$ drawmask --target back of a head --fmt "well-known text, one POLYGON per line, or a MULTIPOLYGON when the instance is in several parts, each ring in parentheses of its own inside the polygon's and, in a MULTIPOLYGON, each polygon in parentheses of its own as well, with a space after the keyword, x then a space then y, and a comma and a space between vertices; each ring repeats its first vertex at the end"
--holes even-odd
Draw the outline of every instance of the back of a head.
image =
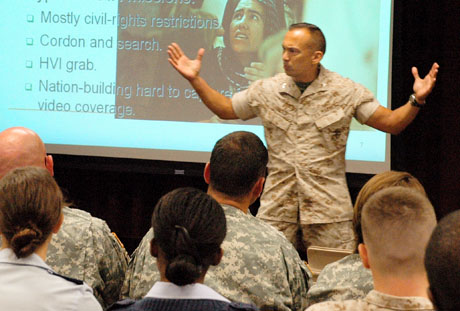
POLYGON ((9 247, 12 248, 18 258, 27 257, 46 241, 53 229, 59 221, 63 204, 63 197, 61 192, 53 177, 49 173, 46 169, 35 167, 25 167, 12 170, 0 180, 0 231, 4 236, 9 247))
POLYGON ((353 224, 355 236, 356 236, 357 244, 363 243, 361 224, 361 215, 363 206, 373 194, 380 190, 391 187, 399 186, 416 190, 417 191, 426 196, 426 193, 423 187, 417 178, 406 172, 394 171, 389 171, 377 174, 367 181, 358 194, 354 207, 353 218, 353 224))
POLYGON ((460 296, 459 292, 460 282, 460 209, 442 218, 433 232, 426 250, 425 264, 431 291, 436 309, 441 311, 450 310, 460 310, 460 296))
POLYGON ((426 246, 432 231, 436 225, 436 217, 433 207, 426 196, 415 190, 401 187, 391 187, 379 191, 375 194, 365 203, 362 213, 362 228, 364 240, 369 256, 372 261, 371 269, 389 276, 410 277, 424 272, 423 260, 426 246))
POLYGON ((216 190, 231 197, 241 197, 249 193, 254 185, 260 177, 265 177, 266 167, 268 160, 268 156, 267 149, 257 135, 249 132, 240 131, 228 134, 219 140, 214 147, 211 154, 210 165, 210 185, 216 190))
POLYGON ((44 144, 38 135, 30 129, 19 127, 13 127, 0 132, 0 178, 13 169, 18 167, 31 166, 45 167, 46 152, 44 144))
POLYGON ((289 26, 289 31, 291 31, 297 29, 304 29, 309 31, 314 42, 315 46, 314 45, 315 50, 323 52, 323 56, 325 54, 326 50, 326 40, 324 35, 321 29, 317 26, 316 25, 304 22, 299 22, 301 23, 296 23, 289 26))
POLYGON ((166 278, 173 283, 180 286, 194 283, 210 265, 215 264, 215 258, 220 252, 220 247, 226 235, 226 219, 222 207, 211 197, 202 191, 192 188, 179 188, 163 196, 156 206, 152 218, 152 225, 156 242, 166 256, 166 278))

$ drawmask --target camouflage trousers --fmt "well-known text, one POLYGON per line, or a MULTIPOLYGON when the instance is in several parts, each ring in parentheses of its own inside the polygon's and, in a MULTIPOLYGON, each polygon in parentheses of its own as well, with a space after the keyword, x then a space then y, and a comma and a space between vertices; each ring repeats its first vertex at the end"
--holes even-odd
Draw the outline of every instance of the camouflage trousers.
POLYGON ((283 233, 286 237, 295 247, 300 254, 306 254, 306 249, 310 246, 319 246, 353 250, 356 248, 353 230, 352 221, 346 221, 322 224, 302 224, 262 219, 267 223, 271 225, 283 233))

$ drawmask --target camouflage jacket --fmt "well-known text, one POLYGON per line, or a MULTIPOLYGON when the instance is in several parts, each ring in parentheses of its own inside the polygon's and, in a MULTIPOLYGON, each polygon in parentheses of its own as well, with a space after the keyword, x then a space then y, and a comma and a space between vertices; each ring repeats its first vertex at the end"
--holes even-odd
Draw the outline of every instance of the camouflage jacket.
POLYGON ((368 89, 321 66, 319 75, 302 94, 292 78, 283 73, 270 78, 256 81, 246 90, 235 94, 232 98, 233 109, 238 117, 244 120, 258 116, 262 120, 269 153, 268 174, 261 200, 260 208, 257 216, 263 219, 302 224, 328 223, 352 220, 352 207, 345 176, 345 151, 352 117, 364 124, 380 105, 368 89))
POLYGON ((386 310, 417 311, 435 310, 429 299, 422 297, 401 297, 389 295, 373 290, 362 300, 350 300, 338 302, 329 301, 313 305, 306 310, 309 311, 320 311, 324 310, 331 311, 382 311, 386 310))
MULTIPOLYGON (((304 310, 306 306, 306 294, 312 276, 293 247, 280 232, 249 214, 245 214, 240 210, 231 206, 223 205, 227 221, 227 234, 222 246, 224 253, 221 263, 217 266, 210 266, 205 278, 205 284, 232 301, 236 301, 253 304, 264 310, 304 310)), ((149 253, 149 243, 153 236, 152 228, 144 237, 140 244, 133 254, 129 265, 122 291, 123 298, 139 299, 145 295, 156 281, 160 279, 155 260, 149 253)))
POLYGON ((373 288, 373 281, 371 272, 363 266, 359 254, 352 254, 325 266, 319 275, 317 281, 309 290, 307 294, 308 304, 310 305, 325 301, 333 301, 354 300, 364 298, 373 288))
POLYGON ((115 302, 119 299, 120 291, 129 258, 127 252, 121 245, 115 236, 111 232, 105 221, 98 218, 93 217, 88 213, 78 209, 63 207, 64 222, 58 234, 54 235, 48 249, 46 261, 51 268, 58 273, 63 275, 82 280, 93 289, 94 294, 104 308, 115 302))

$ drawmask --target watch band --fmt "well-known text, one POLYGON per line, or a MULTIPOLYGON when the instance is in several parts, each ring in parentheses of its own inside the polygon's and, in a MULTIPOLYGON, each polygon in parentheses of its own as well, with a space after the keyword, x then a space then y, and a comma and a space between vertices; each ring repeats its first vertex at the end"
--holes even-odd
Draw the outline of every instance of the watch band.
POLYGON ((415 94, 411 94, 409 98, 409 101, 412 106, 420 108, 422 107, 427 103, 425 102, 422 104, 418 103, 416 99, 415 94))

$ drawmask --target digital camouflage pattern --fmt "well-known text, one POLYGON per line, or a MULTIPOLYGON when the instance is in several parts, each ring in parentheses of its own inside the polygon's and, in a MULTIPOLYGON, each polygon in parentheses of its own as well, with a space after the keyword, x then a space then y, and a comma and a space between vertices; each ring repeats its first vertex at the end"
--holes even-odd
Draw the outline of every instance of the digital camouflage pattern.
POLYGON ((95 296, 104 308, 115 302, 119 299, 120 292, 129 258, 126 251, 111 232, 105 221, 91 216, 88 212, 77 209, 66 207, 63 208, 64 222, 58 234, 54 235, 49 246, 47 254, 46 263, 56 272, 63 275, 82 280, 92 288, 95 296))
MULTIPOLYGON (((254 304, 263 310, 303 310, 307 307, 306 294, 311 278, 311 274, 293 247, 280 232, 249 214, 245 214, 240 210, 231 206, 223 205, 227 221, 227 234, 222 246, 224 253, 221 263, 217 266, 210 266, 205 278, 205 284, 230 300, 254 304)), ((133 254, 128 269, 122 291, 123 298, 141 299, 160 278, 156 265, 155 258, 150 255, 150 240, 154 237, 152 228, 144 237, 140 244, 133 254)))
POLYGON ((309 290, 307 294, 308 304, 310 305, 326 301, 334 301, 355 300, 364 298, 373 288, 373 281, 371 271, 363 267, 359 254, 351 254, 335 262, 329 264, 325 266, 319 275, 316 282, 309 290))
POLYGON ((363 300, 350 300, 338 302, 332 302, 332 301, 316 304, 308 308, 307 311, 374 311, 394 310, 409 311, 420 311, 435 310, 429 299, 422 297, 401 297, 384 294, 373 289, 363 300))
POLYGON ((302 94, 292 78, 283 73, 270 78, 256 81, 246 90, 234 95, 232 99, 233 108, 238 117, 244 120, 258 116, 262 119, 269 153, 268 175, 262 195, 258 218, 292 223, 309 224, 341 222, 352 219, 352 206, 345 178, 345 151, 352 117, 364 124, 380 105, 370 91, 363 86, 326 69, 321 65, 319 75, 302 94))

